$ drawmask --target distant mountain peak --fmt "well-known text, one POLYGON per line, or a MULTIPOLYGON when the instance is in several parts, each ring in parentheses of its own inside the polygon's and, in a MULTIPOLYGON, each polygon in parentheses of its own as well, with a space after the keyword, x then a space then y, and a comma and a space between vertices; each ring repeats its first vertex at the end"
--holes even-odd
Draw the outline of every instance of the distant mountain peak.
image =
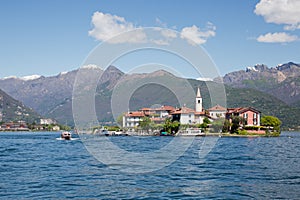
POLYGON ((293 62, 287 62, 289 63, 281 64, 277 65, 276 68, 277 70, 282 71, 288 69, 290 69, 294 67, 295 68, 300 68, 300 64, 297 64, 293 62))
POLYGON ((42 77, 41 75, 28 75, 30 76, 26 76, 20 77, 20 79, 26 81, 38 79, 42 77))
POLYGON ((262 72, 268 70, 269 70, 268 66, 264 64, 257 64, 252 67, 248 67, 246 68, 246 72, 262 72))
POLYGON ((105 72, 108 73, 117 73, 124 74, 124 72, 123 72, 118 68, 112 65, 111 65, 105 69, 105 72))
POLYGON ((27 76, 20 77, 14 76, 10 76, 2 78, 1 80, 13 79, 17 79, 25 81, 29 81, 41 78, 43 76, 39 75, 29 75, 27 76))

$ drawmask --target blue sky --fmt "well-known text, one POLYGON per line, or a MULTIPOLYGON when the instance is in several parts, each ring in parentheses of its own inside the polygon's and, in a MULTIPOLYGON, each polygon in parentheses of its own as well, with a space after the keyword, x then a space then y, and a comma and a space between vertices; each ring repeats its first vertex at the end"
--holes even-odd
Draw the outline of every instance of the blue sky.
MULTIPOLYGON (((150 0, 77 0, 73 1, 63 0, 0 0, 0 67, 1 71, 0 77, 14 76, 24 76, 34 74, 38 74, 46 76, 59 74, 59 72, 68 71, 78 68, 93 49, 104 40, 122 30, 129 30, 136 27, 159 27, 173 29, 192 38, 196 43, 204 48, 215 63, 221 75, 233 71, 243 69, 248 66, 252 66, 258 63, 263 63, 271 67, 290 61, 300 63, 300 6, 299 1, 295 0, 284 1, 280 0, 245 0, 241 1, 237 0, 150 0)), ((115 64, 127 66, 135 64, 128 59, 115 64)))

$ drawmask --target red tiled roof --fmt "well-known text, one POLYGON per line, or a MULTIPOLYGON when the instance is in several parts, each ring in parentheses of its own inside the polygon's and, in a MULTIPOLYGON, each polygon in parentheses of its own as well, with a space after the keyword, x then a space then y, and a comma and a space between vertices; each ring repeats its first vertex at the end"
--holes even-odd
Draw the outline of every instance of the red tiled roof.
POLYGON ((209 111, 227 111, 227 109, 219 105, 217 105, 213 107, 209 109, 207 110, 209 111))
POLYGON ((160 110, 171 111, 175 110, 175 108, 171 106, 162 106, 159 108, 154 109, 156 110, 160 110))
POLYGON ((143 111, 150 111, 152 109, 150 108, 143 108, 139 110, 143 111))
POLYGON ((237 113, 242 113, 250 110, 254 112, 260 113, 261 112, 251 107, 239 107, 237 108, 228 108, 227 111, 228 114, 237 113))
POLYGON ((144 117, 145 115, 143 112, 135 111, 127 113, 126 112, 125 116, 130 117, 144 117))
POLYGON ((184 114, 195 113, 195 110, 185 107, 184 107, 177 109, 170 114, 184 114))
POLYGON ((171 106, 162 106, 158 108, 145 108, 139 109, 142 111, 171 111, 175 110, 175 108, 171 106))

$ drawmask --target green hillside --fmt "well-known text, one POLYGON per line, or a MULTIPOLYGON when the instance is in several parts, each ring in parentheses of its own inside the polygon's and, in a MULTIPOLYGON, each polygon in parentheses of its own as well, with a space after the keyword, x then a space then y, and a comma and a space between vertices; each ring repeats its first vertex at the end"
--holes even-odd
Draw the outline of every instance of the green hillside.
POLYGON ((1 117, 0 121, 5 122, 14 121, 18 121, 20 120, 25 121, 29 123, 36 122, 41 118, 38 114, 31 109, 27 107, 20 102, 14 99, 1 90, 0 91, 0 109, 1 117))

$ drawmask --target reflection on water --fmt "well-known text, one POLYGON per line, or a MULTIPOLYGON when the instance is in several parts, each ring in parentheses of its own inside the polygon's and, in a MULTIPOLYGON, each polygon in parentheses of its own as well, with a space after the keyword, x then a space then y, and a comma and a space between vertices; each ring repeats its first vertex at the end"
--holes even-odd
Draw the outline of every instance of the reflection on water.
MULTIPOLYGON (((283 133, 281 137, 277 138, 219 138, 216 144, 208 155, 201 157, 198 151, 206 147, 202 138, 196 138, 190 148, 178 159, 170 165, 157 171, 141 174, 125 173, 102 164, 89 154, 80 140, 68 141, 56 140, 60 133, 0 133, 0 158, 1 162, 0 167, 0 199, 42 199, 46 198, 57 199, 71 198, 94 199, 177 199, 209 199, 213 198, 228 199, 276 199, 280 198, 297 199, 300 195, 300 133, 283 133)), ((117 137, 109 139, 127 151, 140 152, 153 152, 166 144, 173 138, 163 137, 145 137, 141 138, 129 137, 117 137)), ((125 165, 121 167, 135 167, 129 165, 125 165)))

